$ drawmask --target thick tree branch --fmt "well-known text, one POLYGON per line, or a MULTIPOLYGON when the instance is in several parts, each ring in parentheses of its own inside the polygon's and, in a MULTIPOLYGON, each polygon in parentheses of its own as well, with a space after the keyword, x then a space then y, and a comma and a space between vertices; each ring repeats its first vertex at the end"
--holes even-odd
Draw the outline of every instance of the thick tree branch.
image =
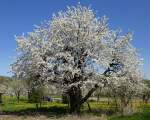
POLYGON ((99 86, 96 84, 95 85, 87 94, 83 99, 82 97, 80 104, 82 104, 87 101, 90 96, 91 98, 91 96, 94 92, 99 86))

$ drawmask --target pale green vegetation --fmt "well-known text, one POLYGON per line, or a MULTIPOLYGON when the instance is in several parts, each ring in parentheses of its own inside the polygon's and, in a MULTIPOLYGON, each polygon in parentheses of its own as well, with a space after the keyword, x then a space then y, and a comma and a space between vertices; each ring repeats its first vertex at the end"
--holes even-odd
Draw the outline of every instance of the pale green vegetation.
POLYGON ((136 113, 132 115, 128 116, 121 116, 117 110, 115 105, 113 101, 109 104, 108 105, 108 101, 99 101, 99 102, 91 100, 89 103, 91 109, 89 112, 89 108, 87 104, 85 103, 82 107, 81 111, 81 115, 80 117, 74 116, 70 116, 68 108, 68 105, 61 102, 42 102, 41 106, 38 110, 36 107, 36 104, 34 103, 30 103, 28 102, 26 97, 21 96, 20 98, 20 102, 18 103, 16 97, 4 96, 3 97, 3 103, 1 106, 1 112, 3 112, 3 115, 0 115, 3 120, 33 120, 31 119, 48 120, 54 119, 63 120, 76 120, 74 119, 81 120, 86 120, 87 118, 90 120, 115 120, 149 120, 150 114, 150 103, 144 103, 139 100, 134 100, 132 105, 134 109, 137 109, 136 113))

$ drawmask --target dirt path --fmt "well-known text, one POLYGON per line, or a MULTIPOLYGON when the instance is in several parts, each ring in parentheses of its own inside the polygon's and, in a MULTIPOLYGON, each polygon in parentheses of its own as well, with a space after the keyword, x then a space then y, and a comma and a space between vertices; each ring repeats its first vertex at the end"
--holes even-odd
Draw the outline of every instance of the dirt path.
POLYGON ((74 116, 70 116, 58 118, 55 117, 55 118, 50 117, 49 119, 48 117, 39 115, 35 116, 24 116, 10 115, 0 115, 0 120, 107 120, 105 116, 99 117, 88 116, 80 117, 74 116))

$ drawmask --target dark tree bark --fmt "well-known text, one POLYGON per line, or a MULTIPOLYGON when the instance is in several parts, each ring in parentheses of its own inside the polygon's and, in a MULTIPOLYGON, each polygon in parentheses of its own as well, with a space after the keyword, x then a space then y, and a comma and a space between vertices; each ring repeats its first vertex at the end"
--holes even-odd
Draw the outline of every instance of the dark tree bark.
POLYGON ((31 92, 29 90, 27 94, 28 102, 31 102, 31 92))
POLYGON ((2 103, 2 93, 0 93, 0 103, 2 103))
POLYGON ((20 99, 20 92, 19 90, 16 94, 17 98, 17 102, 19 103, 20 99))
POLYGON ((87 94, 84 98, 83 97, 80 103, 82 104, 86 102, 89 98, 96 90, 99 86, 96 84, 87 94))
POLYGON ((96 85, 84 96, 86 97, 82 97, 81 89, 82 88, 73 86, 69 91, 69 98, 70 112, 71 113, 79 114, 80 112, 80 111, 82 104, 84 104, 89 98, 98 87, 98 85, 96 85))
POLYGON ((91 112, 91 108, 89 102, 87 102, 88 108, 89 108, 89 112, 91 112))
POLYGON ((70 113, 74 113, 77 114, 75 113, 79 114, 80 113, 81 103, 80 102, 82 98, 81 91, 80 87, 77 87, 73 86, 69 92, 69 101, 70 109, 70 113))

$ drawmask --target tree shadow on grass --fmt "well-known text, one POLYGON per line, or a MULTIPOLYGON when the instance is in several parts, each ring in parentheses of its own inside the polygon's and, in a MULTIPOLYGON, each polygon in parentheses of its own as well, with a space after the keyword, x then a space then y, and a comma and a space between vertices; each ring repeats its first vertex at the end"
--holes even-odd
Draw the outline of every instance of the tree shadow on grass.
MULTIPOLYGON (((50 107, 42 107, 38 109, 34 108, 29 108, 22 110, 10 112, 11 111, 4 111, 1 113, 0 114, 1 115, 10 115, 25 116, 32 116, 43 115, 47 117, 51 117, 58 118, 66 116, 70 114, 69 111, 68 107, 66 106, 61 106, 63 107, 57 106, 52 106, 50 107)), ((87 115, 101 116, 101 114, 111 115, 115 113, 116 112, 112 109, 113 110, 109 109, 111 110, 97 109, 91 109, 91 111, 87 110, 89 109, 84 110, 86 109, 82 109, 81 112, 80 116, 81 115, 85 115, 89 114, 87 115)))
POLYGON ((34 108, 28 108, 24 110, 15 111, 11 112, 5 111, 1 112, 0 115, 10 115, 25 116, 30 116, 43 115, 49 117, 61 117, 65 115, 69 114, 67 107, 63 107, 53 106, 52 107, 46 108, 47 107, 42 107, 38 109, 34 108))
POLYGON ((95 116, 102 116, 100 115, 104 114, 108 116, 112 116, 110 115, 116 114, 116 112, 118 112, 113 109, 109 109, 105 110, 107 109, 103 109, 97 108, 99 109, 91 109, 91 111, 87 110, 81 111, 86 114, 91 114, 95 116))

